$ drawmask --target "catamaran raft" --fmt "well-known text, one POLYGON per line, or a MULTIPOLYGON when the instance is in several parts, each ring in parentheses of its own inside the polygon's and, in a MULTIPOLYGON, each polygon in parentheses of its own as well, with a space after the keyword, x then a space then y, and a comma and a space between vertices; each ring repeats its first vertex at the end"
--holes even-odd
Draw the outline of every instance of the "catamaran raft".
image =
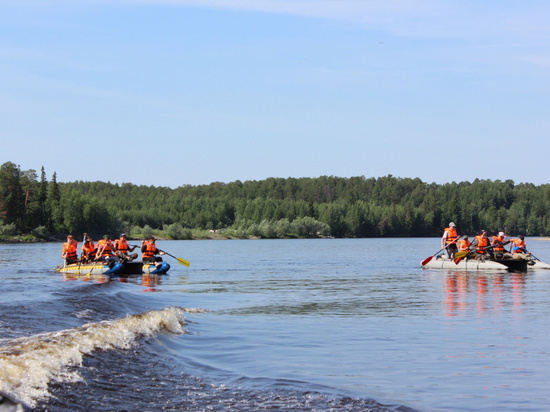
POLYGON ((166 262, 157 262, 156 266, 154 262, 132 261, 123 263, 117 262, 100 262, 78 263, 57 266, 54 270, 57 272, 65 274, 86 275, 107 275, 114 276, 119 275, 166 274, 170 268, 170 265, 166 262))
POLYGON ((524 271, 538 269, 550 269, 550 265, 539 260, 513 259, 514 258, 507 259, 471 259, 465 258, 455 262, 456 259, 450 259, 446 256, 440 255, 431 257, 433 259, 426 259, 420 263, 423 268, 436 269, 461 270, 473 271, 482 270, 505 271, 524 271))

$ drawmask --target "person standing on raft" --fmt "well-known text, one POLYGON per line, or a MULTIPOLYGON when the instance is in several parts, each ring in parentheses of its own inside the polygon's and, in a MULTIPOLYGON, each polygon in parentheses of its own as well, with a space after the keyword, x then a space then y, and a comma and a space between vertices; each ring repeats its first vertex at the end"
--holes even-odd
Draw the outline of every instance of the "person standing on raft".
POLYGON ((454 222, 450 222, 448 228, 445 228, 445 230, 441 240, 441 248, 446 249, 447 255, 449 259, 454 259, 455 255, 458 250, 456 243, 458 239, 456 228, 456 224, 454 222))

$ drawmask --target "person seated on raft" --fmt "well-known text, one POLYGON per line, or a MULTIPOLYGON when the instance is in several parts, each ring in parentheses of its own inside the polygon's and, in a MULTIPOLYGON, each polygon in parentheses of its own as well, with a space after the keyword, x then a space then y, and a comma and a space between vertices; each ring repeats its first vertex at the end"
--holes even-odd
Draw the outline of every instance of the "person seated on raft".
POLYGON ((78 263, 79 261, 77 253, 77 248, 78 242, 74 239, 73 235, 68 235, 67 240, 63 245, 62 253, 61 257, 65 259, 66 264, 78 263))
POLYGON ((88 233, 84 233, 84 243, 81 249, 82 253, 81 257, 81 261, 86 263, 92 261, 94 261, 96 257, 96 251, 95 246, 93 240, 86 234, 88 233))
POLYGON ((510 240, 505 240, 506 234, 502 231, 496 236, 492 236, 492 245, 494 246, 493 250, 495 259, 501 259, 510 258, 513 256, 505 250, 504 246, 511 242, 510 240))
POLYGON ((119 239, 116 239, 114 243, 114 248, 116 252, 116 256, 120 259, 122 263, 130 262, 134 260, 138 257, 138 253, 134 253, 128 256, 128 251, 133 252, 137 245, 133 245, 131 249, 127 243, 126 234, 120 234, 119 239))
POLYGON ((489 242, 486 231, 482 230, 480 235, 475 236, 475 238, 470 247, 475 251, 476 255, 475 259, 483 260, 491 258, 488 252, 487 247, 489 246, 489 242))
POLYGON ((152 236, 147 239, 147 240, 142 242, 141 250, 142 252, 142 258, 143 262, 154 262, 156 267, 160 266, 163 259, 159 256, 154 255, 164 255, 166 252, 158 250, 155 244, 156 239, 152 236))
POLYGON ((109 263, 114 262, 118 262, 119 260, 114 254, 114 247, 112 243, 109 235, 104 235, 102 239, 98 241, 97 245, 96 260, 99 261, 103 261, 109 263))
POLYGON ((527 260, 531 259, 531 254, 526 248, 524 237, 523 235, 519 235, 519 237, 511 239, 511 251, 513 259, 523 259, 527 260))
POLYGON ((458 251, 461 252, 468 252, 468 254, 464 257, 468 258, 473 257, 475 255, 470 253, 470 248, 471 244, 467 235, 464 235, 458 242, 457 247, 458 245, 458 251))

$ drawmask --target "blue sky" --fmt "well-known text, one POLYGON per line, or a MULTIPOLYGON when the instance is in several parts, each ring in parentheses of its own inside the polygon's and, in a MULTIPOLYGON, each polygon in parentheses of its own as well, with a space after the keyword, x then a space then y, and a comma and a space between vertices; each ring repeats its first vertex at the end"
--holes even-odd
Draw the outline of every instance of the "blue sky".
POLYGON ((471 181, 476 178, 550 184, 547 165, 550 148, 550 24, 550 3, 545 1, 319 0, 167 0, 163 1, 131 0, 3 0, 0 4, 0 163, 11 160, 24 170, 45 168, 49 179, 55 170, 58 181, 95 180, 169 187, 281 177, 354 176, 378 177, 389 175, 416 178, 429 182, 471 181))

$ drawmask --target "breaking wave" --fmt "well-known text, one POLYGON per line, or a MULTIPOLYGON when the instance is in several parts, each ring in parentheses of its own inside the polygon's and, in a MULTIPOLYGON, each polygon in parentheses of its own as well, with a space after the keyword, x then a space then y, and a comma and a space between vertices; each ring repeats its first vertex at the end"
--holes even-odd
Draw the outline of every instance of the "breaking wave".
POLYGON ((51 381, 64 382, 74 382, 82 380, 74 367, 82 366, 83 357, 97 350, 126 349, 131 348, 138 338, 149 337, 164 331, 175 334, 186 334, 184 327, 187 323, 183 313, 192 313, 205 312, 200 309, 191 309, 176 307, 168 307, 161 310, 146 312, 114 320, 86 324, 80 327, 15 339, 7 342, 0 349, 0 391, 10 394, 31 406, 36 406, 36 401, 49 397, 48 386, 51 381))

